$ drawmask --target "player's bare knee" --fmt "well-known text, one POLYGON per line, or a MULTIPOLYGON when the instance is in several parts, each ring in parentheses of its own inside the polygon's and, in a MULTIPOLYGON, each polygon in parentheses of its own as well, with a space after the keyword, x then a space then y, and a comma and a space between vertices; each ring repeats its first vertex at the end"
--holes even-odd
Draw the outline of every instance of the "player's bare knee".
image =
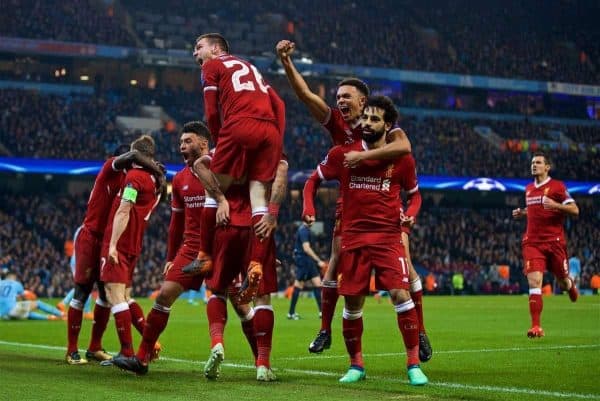
POLYGON ((255 300, 255 306, 259 306, 270 305, 271 303, 271 298, 270 294, 265 294, 263 295, 259 295, 255 300))
POLYGON ((180 296, 184 289, 178 284, 171 282, 165 282, 162 286, 156 299, 156 303, 166 307, 171 307, 178 297, 180 296))
POLYGON ((529 287, 530 288, 541 288, 542 286, 543 275, 541 273, 535 272, 536 273, 531 273, 527 275, 527 279, 529 287))
POLYGON ((345 296, 345 307, 344 305, 345 310, 350 311, 362 311, 362 310, 364 303, 364 296, 345 296))
POLYGON ((73 298, 78 301, 82 303, 86 302, 91 292, 91 286, 87 285, 77 284, 76 282, 75 286, 75 290, 73 298))
POLYGON ((389 293, 393 303, 394 304, 396 305, 407 301, 411 299, 411 297, 409 291, 404 289, 393 289, 389 291, 389 293))
POLYGON ((125 284, 117 283, 106 283, 105 286, 107 300, 112 306, 116 305, 120 303, 126 302, 126 295, 125 284))
POLYGON ((270 184, 254 180, 251 180, 249 184, 250 201, 252 209, 254 209, 267 206, 267 193, 270 184))

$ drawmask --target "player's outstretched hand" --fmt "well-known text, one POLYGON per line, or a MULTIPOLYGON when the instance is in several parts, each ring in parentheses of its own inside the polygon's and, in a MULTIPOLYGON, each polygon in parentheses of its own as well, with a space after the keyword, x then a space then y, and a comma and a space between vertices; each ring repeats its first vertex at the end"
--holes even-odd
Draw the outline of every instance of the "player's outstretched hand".
POLYGON ((354 151, 350 151, 344 154, 344 161, 343 163, 344 167, 353 168, 359 166, 362 161, 362 154, 363 152, 354 151))
POLYGON ((512 211, 512 215, 513 219, 520 219, 526 216, 526 209, 517 208, 512 211))
POLYGON ((267 238, 271 236, 272 232, 276 229, 277 225, 277 221, 276 217, 268 213, 263 215, 260 221, 256 224, 255 224, 254 228, 256 235, 260 238, 267 238))
POLYGON ((225 225, 229 224, 230 218, 230 213, 228 201, 225 199, 223 200, 218 202, 218 205, 216 215, 216 224, 225 226, 225 225))
POLYGON ((291 56, 291 55, 294 51, 295 47, 295 43, 288 40, 282 40, 277 43, 276 48, 277 53, 280 58, 292 57, 291 56))

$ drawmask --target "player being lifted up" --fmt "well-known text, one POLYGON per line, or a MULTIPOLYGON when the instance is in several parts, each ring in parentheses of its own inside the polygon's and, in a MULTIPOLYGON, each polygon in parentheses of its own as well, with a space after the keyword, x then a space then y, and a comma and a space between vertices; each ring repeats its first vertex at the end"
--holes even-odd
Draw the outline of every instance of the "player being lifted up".
POLYGON ((352 144, 334 147, 317 169, 322 179, 339 179, 345 208, 342 215, 341 230, 342 246, 339 258, 338 271, 339 293, 345 297, 345 305, 343 315, 343 334, 350 360, 350 369, 339 381, 346 384, 365 379, 361 340, 363 331, 362 312, 365 297, 369 292, 371 270, 375 270, 376 288, 389 291, 397 316, 398 326, 402 334, 407 353, 407 366, 410 385, 423 385, 429 381, 419 367, 419 342, 418 317, 409 292, 409 271, 401 241, 401 225, 413 221, 421 204, 414 201, 403 213, 400 193, 402 189, 412 196, 419 192, 415 169, 415 162, 411 155, 406 155, 393 160, 368 160, 351 169, 344 166, 344 154, 351 150, 360 152, 380 148, 386 144, 385 135, 396 122, 398 115, 391 99, 380 96, 368 99, 361 120, 363 140, 352 144))
POLYGON ((543 302, 541 289, 544 272, 548 270, 556 277, 560 286, 568 291, 571 302, 575 302, 578 297, 578 292, 573 281, 568 274, 568 256, 566 248, 566 238, 564 228, 565 216, 575 217, 579 215, 579 210, 574 200, 568 192, 564 183, 549 176, 549 172, 552 166, 549 156, 542 152, 535 152, 531 162, 531 172, 535 181, 526 186, 525 192, 526 208, 518 208, 512 211, 513 219, 527 218, 527 227, 522 240, 522 250, 524 262, 524 273, 527 277, 529 288, 529 307, 531 319, 531 327, 527 333, 528 338, 544 337, 544 332, 541 326, 541 317, 543 302))
MULTIPOLYGON (((224 194, 234 180, 247 175, 252 213, 252 223, 257 224, 265 214, 277 215, 278 209, 272 205, 269 209, 268 200, 269 190, 276 173, 282 150, 285 125, 285 105, 276 93, 264 80, 257 68, 249 62, 229 53, 229 45, 223 36, 217 33, 207 33, 197 38, 193 56, 202 69, 202 80, 206 120, 217 148, 210 166, 217 179, 205 188, 209 195, 206 200, 206 206, 217 205, 217 209, 207 206, 203 212, 200 250, 196 264, 201 267, 202 272, 208 272, 212 267, 211 243, 214 236, 215 224, 227 223, 230 216, 226 197, 215 199, 214 190, 217 185, 224 194)), ((241 304, 252 300, 258 291, 268 241, 262 241, 254 231, 251 237, 252 250, 248 271, 248 287, 239 294, 241 304)))
MULTIPOLYGON (((361 140, 360 118, 369 92, 368 86, 361 80, 354 78, 343 79, 338 85, 335 108, 329 107, 324 100, 312 91, 296 68, 291 57, 295 49, 295 44, 287 40, 282 40, 275 46, 290 84, 298 97, 307 107, 312 116, 329 132, 334 145, 350 144, 361 140)), ((322 294, 322 315, 321 328, 316 338, 309 346, 309 352, 318 353, 331 346, 331 325, 338 297, 336 277, 336 268, 340 249, 339 222, 342 213, 340 200, 342 196, 341 192, 336 207, 336 221, 333 236, 329 263, 323 279, 322 294)), ((381 147, 360 152, 351 150, 344 155, 344 164, 349 167, 355 167, 366 160, 378 160, 391 159, 410 152, 411 148, 410 142, 402 129, 395 125, 387 134, 387 144, 381 147)), ((415 297, 422 323, 421 295, 422 293, 420 280, 414 269, 411 273, 411 294, 415 297)), ((422 361, 431 359, 431 347, 423 326, 421 337, 422 361)), ((315 174, 313 182, 319 178, 315 174)))

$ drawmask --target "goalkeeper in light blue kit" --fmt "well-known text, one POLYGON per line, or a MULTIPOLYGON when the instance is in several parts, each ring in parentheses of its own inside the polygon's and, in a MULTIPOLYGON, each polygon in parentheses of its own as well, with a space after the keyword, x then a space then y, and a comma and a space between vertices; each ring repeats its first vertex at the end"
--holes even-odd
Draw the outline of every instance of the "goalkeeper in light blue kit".
MULTIPOLYGON (((75 288, 72 288, 61 301, 57 304, 57 308, 62 312, 65 313, 66 309, 66 305, 69 305, 74 296, 75 292, 75 288)), ((89 319, 93 319, 93 315, 91 311, 91 301, 92 297, 89 296, 85 304, 84 309, 84 317, 89 317, 89 319)), ((75 277, 76 255, 74 250, 69 263, 73 278, 75 277)), ((75 231, 73 239, 73 243, 75 243, 82 226, 79 226, 75 231)))
POLYGON ((8 272, 5 279, 0 281, 0 320, 12 320, 10 319, 21 320, 27 319, 34 320, 60 320, 63 314, 56 308, 48 304, 38 300, 24 300, 24 295, 25 291, 23 285, 17 279, 15 272, 8 272), (34 312, 38 309, 49 314, 34 312))

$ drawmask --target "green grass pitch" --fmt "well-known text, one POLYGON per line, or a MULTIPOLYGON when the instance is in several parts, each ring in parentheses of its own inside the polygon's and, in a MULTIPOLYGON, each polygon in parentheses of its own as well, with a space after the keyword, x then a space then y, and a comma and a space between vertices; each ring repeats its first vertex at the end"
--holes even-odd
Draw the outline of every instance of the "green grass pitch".
MULTIPOLYGON (((152 364, 148 375, 141 377, 93 363, 82 366, 69 366, 64 362, 66 322, 0 321, 0 400, 191 400, 328 400, 600 400, 600 296, 583 296, 574 305, 564 296, 545 297, 542 324, 547 337, 532 340, 525 337, 529 324, 527 296, 467 296, 461 297, 426 297, 424 301, 426 326, 434 349, 433 359, 421 367, 431 380, 429 385, 417 388, 409 386, 406 379, 403 345, 392 306, 384 299, 380 305, 371 297, 365 305, 363 347, 367 376, 366 381, 352 385, 341 385, 337 381, 349 366, 341 333, 341 301, 334 322, 333 348, 320 355, 310 355, 306 349, 320 327, 314 300, 301 297, 297 308, 302 320, 292 321, 286 319, 288 300, 274 299, 276 317, 272 363, 279 380, 272 383, 257 383, 251 354, 241 330, 239 321, 230 308, 225 337, 225 359, 220 379, 210 382, 203 377, 202 369, 209 352, 209 339, 204 305, 192 306, 182 299, 174 305, 168 327, 161 337, 163 352, 160 360, 152 364)), ((111 318, 103 344, 110 352, 118 349, 114 325, 111 318)), ((84 351, 89 339, 90 321, 84 321, 79 347, 84 351)), ((151 306, 151 300, 140 300, 146 313, 151 306)), ((135 332, 134 343, 139 344, 139 337, 135 332)))

